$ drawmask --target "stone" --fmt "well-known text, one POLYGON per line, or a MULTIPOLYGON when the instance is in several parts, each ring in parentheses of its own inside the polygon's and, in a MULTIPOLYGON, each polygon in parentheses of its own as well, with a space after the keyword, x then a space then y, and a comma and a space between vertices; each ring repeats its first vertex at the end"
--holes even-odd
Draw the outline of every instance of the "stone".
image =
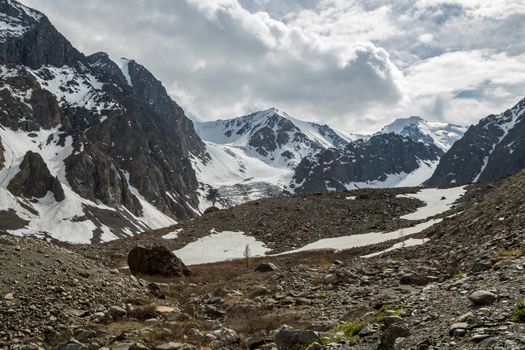
POLYGON ((270 272, 277 271, 277 268, 275 264, 267 262, 263 262, 256 267, 255 271, 258 272, 270 272))
POLYGON ((152 349, 157 350, 176 350, 181 348, 185 345, 184 344, 177 342, 169 342, 163 344, 157 345, 152 349))
POLYGON ((137 275, 158 275, 168 277, 177 277, 190 276, 191 272, 185 264, 169 250, 163 246, 155 246, 150 248, 146 248, 141 246, 137 246, 130 251, 128 255, 128 265, 132 274, 137 275))
POLYGON ((14 295, 13 293, 9 293, 4 296, 4 300, 5 300, 9 301, 14 299, 14 295))
POLYGON ((380 338, 380 343, 384 348, 389 349, 393 349, 397 338, 404 338, 410 336, 410 331, 403 325, 398 323, 394 323, 386 328, 380 338))
POLYGON ((127 314, 126 308, 125 310, 124 308, 117 306, 112 306, 109 310, 109 314, 115 319, 119 319, 125 317, 127 314))
POLYGON ((497 295, 491 292, 482 290, 478 290, 480 291, 476 291, 469 295, 469 297, 468 297, 470 301, 477 305, 489 305, 496 301, 497 297, 497 295))
POLYGON ((468 323, 464 322, 453 323, 449 328, 449 335, 454 336, 464 336, 466 333, 467 328, 468 330, 468 323))
POLYGON ((473 336, 472 336, 470 340, 473 342, 477 343, 481 342, 490 337, 490 335, 486 334, 477 334, 473 336))
POLYGON ((76 340, 71 340, 71 341, 64 343, 59 344, 54 347, 53 346, 53 350, 86 350, 89 348, 76 340))
POLYGON ((492 262, 490 258, 488 257, 484 257, 482 258, 477 260, 473 265, 471 269, 471 273, 477 273, 492 269, 492 262))
POLYGON ((277 333, 275 338, 275 342, 279 350, 289 350, 294 348, 307 347, 314 343, 319 343, 320 341, 319 335, 315 332, 310 330, 295 330, 284 328, 277 333))

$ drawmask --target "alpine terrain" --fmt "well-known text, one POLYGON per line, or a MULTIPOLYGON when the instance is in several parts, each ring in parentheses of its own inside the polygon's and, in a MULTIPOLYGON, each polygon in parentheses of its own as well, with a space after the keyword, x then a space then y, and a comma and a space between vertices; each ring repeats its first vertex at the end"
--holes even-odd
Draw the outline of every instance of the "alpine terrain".
POLYGON ((520 62, 519 30, 515 29, 521 7, 497 2, 489 4, 443 3, 366 4, 335 2, 216 2, 176 1, 77 2, 0 0, 0 350, 369 350, 525 350, 525 98, 503 114, 487 116, 469 127, 427 120, 417 116, 396 119, 408 106, 444 121, 451 109, 469 105, 476 98, 487 98, 486 106, 510 99, 509 85, 518 90, 520 74, 509 74, 520 62), (316 120, 367 120, 387 105, 393 116, 376 116, 391 123, 370 134, 343 131, 316 120), (456 33, 472 15, 490 30, 472 28, 458 36, 477 51, 454 52, 460 46, 449 34, 451 21, 456 33), (256 111, 250 107, 271 98, 291 108, 300 100, 303 116, 293 117, 278 108, 256 111), (77 50, 43 13, 23 4, 39 6, 83 48, 100 44, 108 50, 87 55, 77 50), (242 116, 216 120, 197 115, 220 101, 220 110, 255 111, 242 116), (137 58, 154 56, 150 67, 165 83, 132 58, 113 57, 131 42, 137 58), (502 27, 512 53, 476 48, 487 39, 495 46, 502 27), (410 46, 409 51, 380 48, 382 28, 389 28, 389 48, 410 46), (468 64, 468 74, 440 80, 442 55, 450 77, 468 64), (351 48, 340 44, 351 35, 361 39, 364 32, 367 42, 351 48), (469 89, 488 71, 494 75, 483 81, 483 93, 469 89), (242 80, 232 105, 225 90, 242 80), (230 69, 238 58, 244 60, 234 75, 230 69), (316 104, 314 111, 327 110, 316 117, 305 108, 316 104), (342 106, 353 113, 330 116, 342 106), (406 27, 417 28, 414 44, 406 27), (171 96, 177 95, 192 119, 171 96), (480 70, 475 59, 485 60, 480 70))

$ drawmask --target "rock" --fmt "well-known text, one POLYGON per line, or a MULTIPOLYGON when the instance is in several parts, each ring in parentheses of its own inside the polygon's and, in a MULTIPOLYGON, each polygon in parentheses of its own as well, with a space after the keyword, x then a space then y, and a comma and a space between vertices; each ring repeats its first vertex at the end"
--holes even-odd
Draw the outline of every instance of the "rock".
POLYGON ((277 266, 272 263, 265 262, 258 265, 255 270, 257 272, 270 272, 277 271, 277 266))
POLYGON ((473 336, 472 336, 470 340, 473 342, 477 343, 481 342, 490 337, 490 335, 488 334, 477 334, 473 336))
POLYGON ((283 328, 277 334, 275 338, 275 342, 279 350, 290 350, 295 348, 306 347, 314 343, 319 343, 320 339, 317 333, 313 331, 309 330, 294 330, 283 328))
POLYGON ((384 348, 389 349, 393 349, 397 338, 404 338, 409 336, 410 332, 403 324, 396 323, 387 327, 381 336, 380 343, 384 348))
POLYGON ((175 277, 190 276, 191 272, 182 261, 178 258, 169 250, 163 246, 156 246, 149 248, 138 246, 131 250, 128 255, 128 263, 131 273, 135 275, 159 275, 169 277, 175 277))
POLYGON ((469 295, 469 297, 468 297, 470 301, 477 305, 488 305, 493 303, 497 299, 497 295, 491 292, 480 290, 476 291, 469 295))
POLYGON ((76 340, 71 340, 71 341, 64 343, 62 343, 53 347, 53 350, 85 350, 89 348, 76 340))
POLYGON ((212 333, 215 337, 226 345, 230 345, 239 343, 240 339, 239 335, 233 330, 228 328, 222 328, 217 330, 216 330, 212 333))
POLYGON ((392 325, 393 324, 402 322, 402 318, 398 316, 386 316, 383 318, 383 322, 388 326, 392 325))
POLYGON ((80 328, 75 331, 75 339, 82 341, 89 339, 90 339, 96 336, 96 332, 94 331, 80 328))
POLYGON ((471 269, 471 273, 477 273, 492 269, 492 262, 490 258, 488 257, 483 257, 475 262, 472 267, 471 269))
POLYGON ((152 349, 159 350, 176 350, 181 348, 185 345, 184 344, 176 342, 168 342, 170 343, 159 344, 161 345, 157 345, 152 349))
POLYGON ((119 319, 125 317, 127 314, 126 308, 125 310, 124 308, 117 306, 112 306, 109 310, 109 314, 115 319, 119 319))
POLYGON ((463 322, 459 322, 451 325, 449 329, 449 335, 454 336, 464 336, 466 333, 467 328, 468 330, 468 323, 463 322))
POLYGON ((5 300, 9 301, 14 299, 14 295, 13 293, 9 293, 4 296, 4 300, 5 300))

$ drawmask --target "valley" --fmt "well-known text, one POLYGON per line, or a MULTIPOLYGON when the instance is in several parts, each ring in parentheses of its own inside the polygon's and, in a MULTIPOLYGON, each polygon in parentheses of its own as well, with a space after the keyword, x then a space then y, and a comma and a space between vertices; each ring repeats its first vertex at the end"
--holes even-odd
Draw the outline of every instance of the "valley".
MULTIPOLYGON (((146 67, 132 58, 122 58, 95 33, 88 33, 97 45, 81 45, 85 32, 66 37, 77 23, 53 25, 51 17, 26 5, 33 1, 0 0, 0 350, 366 350, 525 349, 525 99, 498 114, 480 115, 472 125, 460 116, 450 119, 445 112, 494 92, 498 103, 479 104, 472 113, 502 105, 516 97, 484 81, 484 93, 467 90, 432 94, 435 103, 428 107, 429 96, 416 98, 408 93, 410 78, 421 66, 400 70, 394 65, 422 50, 427 54, 434 52, 429 34, 421 34, 411 53, 389 52, 371 42, 344 52, 352 57, 343 61, 339 45, 331 46, 297 26, 284 34, 295 15, 274 19, 266 12, 251 13, 238 2, 162 2, 169 19, 159 20, 166 13, 153 14, 139 26, 167 27, 193 14, 206 12, 205 23, 220 22, 210 37, 178 43, 172 31, 161 46, 167 52, 177 47, 178 57, 155 57, 158 64, 146 67), (316 52, 307 72, 320 75, 293 89, 281 90, 283 69, 267 88, 275 101, 297 108, 289 113, 271 105, 249 79, 238 84, 239 101, 224 103, 220 109, 211 108, 238 77, 219 78, 219 68, 210 80, 202 76, 214 61, 202 53, 182 74, 177 64, 196 53, 183 47, 201 41, 207 49, 231 50, 220 38, 234 30, 226 22, 233 14, 256 16, 242 23, 243 33, 234 39, 242 43, 246 33, 271 23, 271 29, 258 36, 252 50, 313 41, 316 45, 289 53, 294 60, 316 52), (344 80, 358 79, 359 97, 345 95, 344 102, 314 96, 324 71, 342 89, 344 80), (342 116, 383 125, 366 133, 351 130, 342 116), (198 93, 211 85, 218 89, 204 102, 198 93), (350 114, 330 115, 348 99, 350 114), (302 104, 283 102, 282 98, 297 99, 295 89, 304 93, 302 104), (333 54, 329 61, 336 71, 326 72, 320 58, 333 54), (401 84, 388 93, 379 86, 390 81, 401 84), (429 115, 429 120, 406 112, 407 107, 429 115), (181 4, 189 6, 182 14, 168 12, 181 4), (248 92, 260 95, 249 103, 241 98, 248 92), (219 4, 229 10, 228 14, 209 10, 219 4), (202 117, 196 111, 212 110, 217 115, 202 117), (84 54, 73 43, 84 49, 97 47, 95 53, 84 54), (172 75, 193 89, 194 97, 172 75), (366 101, 365 89, 375 102, 366 101), (456 104, 442 102, 452 96, 456 104)), ((149 47, 147 58, 159 49, 134 40, 116 45, 134 55, 149 47)), ((203 28, 203 24, 177 29, 190 37, 203 28)), ((520 76, 507 73, 497 78, 510 80, 515 91, 520 76)), ((261 61, 273 63, 280 55, 260 56, 261 61)), ((90 1, 86 13, 103 5, 90 1)), ((247 61, 240 70, 257 72, 247 61)), ((337 5, 324 1, 317 11, 337 5)), ((440 24, 449 8, 433 20, 440 24)), ((70 12, 80 4, 69 3, 70 12)), ((117 6, 117 0, 103 6, 117 6)))

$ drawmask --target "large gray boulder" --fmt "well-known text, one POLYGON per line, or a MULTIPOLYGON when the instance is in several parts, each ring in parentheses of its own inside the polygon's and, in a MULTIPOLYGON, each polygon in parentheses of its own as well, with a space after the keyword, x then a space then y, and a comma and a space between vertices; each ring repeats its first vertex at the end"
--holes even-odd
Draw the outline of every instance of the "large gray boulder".
POLYGON ((190 276, 192 271, 177 257, 169 250, 163 246, 156 246, 149 248, 138 246, 130 251, 128 255, 128 265, 132 274, 137 275, 149 275, 153 276, 158 275, 168 277, 177 277, 190 276))
POLYGON ((320 341, 319 335, 315 332, 310 330, 295 330, 284 328, 278 332, 275 338, 275 342, 279 350, 288 350, 300 348, 306 348, 307 346, 320 341))

